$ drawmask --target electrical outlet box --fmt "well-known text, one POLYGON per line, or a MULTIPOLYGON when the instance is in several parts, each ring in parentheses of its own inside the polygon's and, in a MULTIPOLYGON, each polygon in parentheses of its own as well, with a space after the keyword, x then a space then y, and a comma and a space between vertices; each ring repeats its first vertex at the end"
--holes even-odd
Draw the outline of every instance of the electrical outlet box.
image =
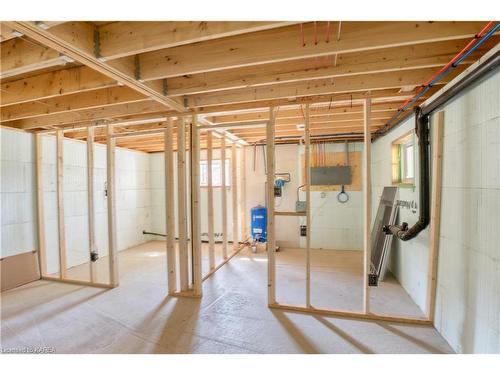
POLYGON ((306 212, 306 201, 296 201, 295 211, 299 213, 306 212))
POLYGON ((378 275, 376 274, 370 273, 368 279, 368 285, 371 286, 378 286, 378 275))
POLYGON ((274 190, 274 196, 277 197, 281 197, 282 195, 282 188, 280 187, 276 187, 275 185, 274 190))
POLYGON ((307 226, 305 225, 301 225, 300 228, 300 236, 302 237, 306 237, 307 235, 307 226))

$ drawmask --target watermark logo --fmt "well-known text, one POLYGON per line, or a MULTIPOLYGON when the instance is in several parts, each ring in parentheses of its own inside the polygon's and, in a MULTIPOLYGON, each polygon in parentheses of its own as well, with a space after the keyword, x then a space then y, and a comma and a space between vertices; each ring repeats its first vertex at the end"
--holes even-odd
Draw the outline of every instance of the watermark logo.
POLYGON ((9 348, 1 347, 0 349, 0 353, 5 354, 54 354, 56 351, 54 347, 15 347, 9 348))

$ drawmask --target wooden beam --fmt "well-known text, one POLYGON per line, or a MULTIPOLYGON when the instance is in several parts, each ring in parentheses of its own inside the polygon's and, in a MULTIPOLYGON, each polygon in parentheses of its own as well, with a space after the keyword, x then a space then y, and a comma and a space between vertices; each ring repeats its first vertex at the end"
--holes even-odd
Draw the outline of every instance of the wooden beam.
POLYGON ((95 232, 94 189, 94 127, 87 127, 87 142, 86 140, 87 147, 87 194, 88 216, 88 225, 89 247, 89 274, 91 282, 96 282, 97 273, 96 264, 92 259, 92 254, 97 251, 95 244, 95 232))
POLYGON ((192 114, 191 133, 190 161, 191 165, 190 169, 191 175, 191 234, 192 256, 193 290, 193 295, 202 297, 202 278, 201 231, 201 226, 200 187, 200 134, 198 127, 197 114, 192 114))
POLYGON ((269 107, 270 112, 269 117, 270 119, 267 124, 266 140, 267 158, 267 182, 266 186, 267 192, 266 196, 267 200, 266 204, 267 212, 267 244, 268 266, 268 305, 276 304, 276 275, 275 252, 276 248, 274 220, 275 205, 274 192, 275 160, 274 133, 275 127, 275 117, 276 115, 274 107, 269 107))
POLYGON ((174 182, 174 162, 173 139, 173 119, 169 117, 168 126, 164 131, 164 149, 165 171, 165 184, 166 194, 165 198, 166 210, 166 244, 167 266, 167 286, 169 295, 175 292, 177 288, 176 256, 175 235, 175 205, 174 182))
POLYGON ((440 111, 433 115, 432 130, 432 175, 431 182, 432 186, 431 191, 431 217, 430 224, 428 269, 427 278, 426 315, 430 321, 434 322, 435 318, 435 310, 437 282, 438 263, 440 236, 441 210, 442 180, 443 139, 444 133, 444 111, 440 111))
POLYGON ((150 102, 151 100, 143 95, 127 87, 113 87, 111 88, 105 88, 101 90, 95 90, 78 93, 52 98, 2 107, 0 121, 3 122, 63 113, 96 108, 101 108, 112 105, 133 103, 136 102, 150 102))
POLYGON ((65 279, 66 277, 67 266, 66 259, 65 224, 64 215, 64 135, 62 131, 56 131, 56 156, 57 162, 56 166, 57 174, 57 212, 58 232, 59 254, 59 279, 65 279))
POLYGON ((189 276, 188 261, 188 244, 187 233, 188 229, 187 214, 187 195, 186 172, 186 135, 185 118, 180 118, 177 128, 177 158, 178 163, 177 167, 178 177, 178 193, 177 197, 178 201, 178 219, 179 239, 178 243, 179 249, 179 266, 180 284, 181 292, 185 292, 188 291, 189 285, 188 274, 189 276))
POLYGON ((37 134, 35 135, 36 173, 37 205, 37 229, 38 251, 40 272, 40 276, 46 276, 47 272, 47 258, 46 254, 45 231, 44 201, 43 178, 43 153, 42 134, 37 134))
POLYGON ((0 51, 1 62, 0 79, 11 77, 33 71, 59 65, 62 67, 65 63, 58 52, 38 43, 22 38, 16 38, 2 43, 0 51))
MULTIPOLYGON (((312 122, 317 117, 329 115, 332 116, 334 115, 340 118, 345 118, 342 116, 349 116, 358 115, 362 120, 363 116, 363 104, 358 101, 353 103, 339 103, 335 100, 331 104, 328 102, 310 106, 310 118, 312 122)), ((241 112, 211 116, 208 119, 215 124, 221 124, 228 123, 235 124, 240 122, 257 121, 267 122, 269 119, 267 110, 263 108, 257 110, 245 112, 241 112)), ((372 113, 375 114, 382 112, 395 112, 401 105, 405 99, 388 103, 374 103, 372 106, 372 113)), ((303 120, 303 115, 299 105, 295 108, 281 108, 277 116, 277 122, 284 119, 293 119, 297 118, 303 120)))
POLYGON ((236 251, 239 247, 239 233, 238 229, 239 225, 238 214, 238 189, 237 162, 237 147, 235 142, 231 146, 231 182, 232 204, 232 231, 233 251, 236 251))
POLYGON ((210 130, 207 134, 207 204, 208 226, 208 235, 209 247, 208 251, 209 255, 209 269, 210 271, 215 269, 215 249, 214 226, 214 213, 213 190, 213 175, 212 171, 213 157, 213 136, 210 130))
POLYGON ((107 194, 108 244, 109 268, 109 274, 110 286, 115 287, 119 285, 117 236, 116 223, 116 205, 115 194, 116 190, 115 183, 115 146, 116 140, 112 137, 113 133, 113 125, 107 125, 107 153, 107 167, 106 171, 107 177, 107 194))
POLYGON ((370 107, 371 103, 369 99, 366 99, 364 105, 364 141, 363 164, 363 177, 364 199, 364 256, 363 279, 363 313, 367 315, 370 311, 370 296, 368 282, 368 276, 371 272, 371 146, 370 115, 371 112, 370 107))
MULTIPOLYGON (((209 41, 150 52, 139 55, 143 80, 152 80, 219 70, 291 60, 365 51, 386 48, 390 48, 448 40, 471 38, 484 27, 484 22, 374 22, 343 22, 342 27, 342 38, 336 43, 331 43, 322 38, 314 44, 315 27, 313 22, 302 24, 305 45, 302 44, 301 28, 297 25, 209 41)), ((319 27, 323 36, 326 31, 326 22, 322 22, 319 27)), ((330 31, 334 35, 336 27, 332 27, 330 31)))
POLYGON ((107 76, 135 90, 168 107, 181 112, 185 111, 184 107, 176 101, 169 98, 138 79, 134 78, 129 71, 125 71, 124 67, 117 68, 100 60, 94 53, 93 44, 89 42, 93 40, 95 31, 92 25, 88 24, 78 24, 78 30, 75 30, 75 23, 66 23, 57 27, 57 30, 51 31, 44 30, 29 22, 7 22, 7 25, 20 31, 35 40, 107 76))
POLYGON ((182 21, 157 22, 145 21, 133 22, 128 21, 124 22, 115 22, 99 27, 100 49, 100 55, 108 60, 156 50, 170 48, 220 38, 275 28, 289 25, 293 22, 281 22, 225 21, 221 22, 217 21, 182 21))
POLYGON ((117 117, 122 118, 128 115, 136 114, 157 113, 165 108, 162 105, 151 100, 137 102, 124 104, 118 104, 91 109, 81 110, 70 112, 48 115, 40 117, 3 122, 2 125, 20 129, 27 130, 43 127, 69 124, 73 127, 78 124, 104 119, 108 119, 117 117))
POLYGON ((0 103, 2 107, 2 112, 4 106, 49 99, 55 97, 60 98, 65 95, 79 93, 87 91, 112 87, 117 85, 117 81, 99 73, 88 67, 84 66, 82 67, 77 67, 50 72, 30 77, 14 81, 2 83, 0 89, 2 93, 0 103))
POLYGON ((311 164, 310 141, 310 120, 309 116, 310 112, 309 105, 306 104, 305 109, 305 118, 304 139, 305 149, 304 147, 305 155, 305 168, 306 214, 306 293, 305 297, 306 303, 306 307, 311 307, 311 235, 312 231, 311 224, 311 197, 310 190, 311 182, 310 173, 311 164))
POLYGON ((221 205, 222 227, 222 251, 223 259, 227 259, 228 235, 227 210, 227 195, 226 178, 227 180, 225 164, 226 166, 226 136, 224 133, 221 138, 220 156, 221 184, 221 205))
MULTIPOLYGON (((196 107, 262 100, 319 95, 329 95, 348 92, 389 89, 400 88, 408 85, 413 86, 422 84, 427 79, 436 72, 436 68, 427 68, 410 71, 404 71, 388 72, 372 75, 358 75, 350 77, 339 77, 335 79, 322 79, 305 82, 278 84, 245 89, 229 90, 214 95, 210 93, 188 96, 188 103, 189 107, 196 107)), ((441 83, 445 83, 452 79, 465 69, 459 65, 455 70, 442 79, 441 83)))
MULTIPOLYGON (((334 78, 364 74, 375 74, 392 71, 423 69, 433 67, 438 69, 449 61, 468 43, 468 39, 453 40, 422 44, 417 46, 412 45, 378 50, 373 50, 347 54, 339 56, 337 65, 332 64, 332 56, 304 59, 209 72, 172 77, 167 79, 168 94, 173 96, 182 95, 189 95, 223 90, 256 87, 264 85, 287 83, 320 79, 334 78)), ((461 64, 468 65, 497 43, 500 38, 495 36, 461 64)))

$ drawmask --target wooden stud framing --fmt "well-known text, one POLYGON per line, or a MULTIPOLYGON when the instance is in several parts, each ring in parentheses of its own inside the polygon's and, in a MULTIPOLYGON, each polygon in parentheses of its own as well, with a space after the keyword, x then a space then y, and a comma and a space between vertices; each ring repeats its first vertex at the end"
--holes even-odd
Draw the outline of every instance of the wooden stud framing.
POLYGON ((113 131, 113 125, 107 125, 106 129, 107 135, 107 205, 108 227, 108 243, 109 265, 109 276, 110 284, 113 288, 119 285, 118 264, 116 229, 116 216, 115 193, 115 146, 116 140, 112 137, 113 131))
POLYGON ((202 281, 205 281, 226 264, 244 248, 244 246, 240 246, 228 256, 228 258, 224 260, 220 263, 212 270, 210 270, 207 274, 203 276, 202 281))
POLYGON ((267 124, 266 133, 267 157, 267 183, 266 187, 267 191, 267 243, 268 265, 268 304, 272 305, 276 303, 276 294, 275 275, 276 271, 275 258, 275 250, 276 246, 275 239, 274 216, 275 201, 274 198, 274 186, 275 164, 275 147, 274 143, 275 133, 275 116, 274 107, 269 108, 270 113, 269 120, 267 124))
POLYGON ((371 142, 370 123, 371 103, 370 99, 365 99, 364 104, 364 151, 363 155, 364 159, 363 171, 364 199, 364 256, 363 279, 363 313, 368 314, 370 310, 369 302, 370 294, 369 296, 368 277, 371 267, 371 142))
POLYGON ((241 174, 240 193, 241 191, 240 197, 241 219, 241 239, 244 240, 247 238, 248 234, 247 214, 246 209, 246 150, 243 146, 240 150, 241 154, 241 159, 240 157, 241 163, 240 168, 241 174))
MULTIPOLYGON (((87 130, 87 192, 88 214, 88 225, 89 247, 89 260, 91 257, 93 252, 96 251, 95 240, 94 208, 94 127, 88 127, 87 130)), ((96 263, 90 260, 89 264, 90 282, 96 282, 96 263)))
POLYGON ((221 172, 221 198, 222 220, 222 250, 223 260, 227 259, 228 236, 227 211, 227 200, 226 177, 227 179, 225 166, 226 160, 226 137, 224 133, 221 138, 220 158, 221 172))
POLYGON ((237 148, 236 143, 233 142, 231 149, 231 181, 232 203, 232 232, 233 250, 236 251, 239 247, 238 218, 238 187, 237 164, 237 148))
POLYGON ((36 169, 37 209, 37 228, 38 250, 40 274, 41 276, 45 276, 47 272, 46 250, 45 243, 45 225, 44 206, 43 175, 43 159, 42 134, 35 134, 36 169))
POLYGON ((42 280, 53 281, 61 282, 76 285, 88 286, 106 288, 114 288, 110 284, 93 282, 81 280, 69 279, 61 279, 56 277, 44 276, 43 275, 42 280))
POLYGON ((179 117, 177 127, 177 149, 178 165, 177 169, 178 175, 178 216, 179 240, 178 244, 179 248, 179 264, 180 286, 181 292, 185 292, 188 291, 189 285, 188 246, 187 235, 188 228, 187 223, 187 201, 186 166, 186 135, 185 120, 183 117, 179 117))
POLYGON ((166 246, 167 268, 167 285, 169 296, 177 290, 176 265, 175 229, 175 207, 174 184, 174 163, 173 140, 173 118, 168 118, 168 126, 164 131, 164 137, 165 181, 166 224, 166 246))
POLYGON ((207 201, 208 221, 209 261, 209 270, 211 271, 215 269, 215 250, 214 227, 214 213, 213 190, 213 175, 212 171, 213 157, 213 135, 211 131, 207 131, 207 201))
POLYGON ((444 112, 442 111, 433 115, 433 120, 431 128, 432 132, 432 152, 431 205, 430 231, 429 260, 427 282, 426 314, 429 320, 434 322, 435 314, 436 289, 437 285, 437 275, 439 248, 441 211, 442 177, 443 142, 444 124, 444 112))
POLYGON ((433 323, 427 319, 423 319, 400 316, 385 315, 369 313, 369 314, 358 312, 335 310, 324 309, 309 307, 296 306, 276 303, 269 306, 271 308, 300 313, 323 315, 337 317, 352 319, 358 319, 378 321, 393 322, 407 324, 430 325, 433 323))
POLYGON ((64 136, 63 131, 60 130, 56 132, 56 150, 57 162, 56 166, 57 172, 57 206, 58 212, 57 216, 58 222, 59 258, 59 275, 60 279, 66 278, 66 256, 65 235, 64 212, 64 136))
POLYGON ((311 308, 311 205, 310 182, 310 169, 311 165, 310 142, 310 111, 309 104, 306 104, 305 111, 305 130, 304 128, 305 136, 305 175, 306 207, 306 306, 311 308))
POLYGON ((191 163, 191 225, 192 262, 193 284, 193 295, 201 297, 202 293, 201 247, 201 225, 200 192, 200 132, 198 128, 197 115, 192 115, 191 134, 191 155, 190 159, 191 163))

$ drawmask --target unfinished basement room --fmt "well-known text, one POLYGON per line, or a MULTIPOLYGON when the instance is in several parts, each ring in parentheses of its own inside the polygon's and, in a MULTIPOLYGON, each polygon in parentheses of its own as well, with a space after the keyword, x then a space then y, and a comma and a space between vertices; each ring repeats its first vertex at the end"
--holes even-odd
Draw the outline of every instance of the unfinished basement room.
MULTIPOLYGON (((7 358, 16 353, 78 354, 500 354, 500 22, 488 20, 358 20, 318 11, 316 18, 290 22, 272 13, 264 18, 278 21, 226 20, 169 20, 169 11, 152 15, 166 20, 92 20, 34 21, 1 19, 1 352, 7 358)), ((494 18, 498 5, 484 16, 494 18)))

